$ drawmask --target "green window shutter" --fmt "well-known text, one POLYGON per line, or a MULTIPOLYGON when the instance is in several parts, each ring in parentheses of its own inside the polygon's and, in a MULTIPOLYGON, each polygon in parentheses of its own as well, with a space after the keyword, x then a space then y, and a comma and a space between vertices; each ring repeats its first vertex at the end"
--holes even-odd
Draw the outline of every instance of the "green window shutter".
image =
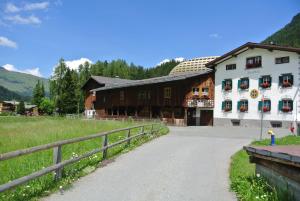
POLYGON ((262 78, 259 78, 259 84, 258 82, 259 86, 260 87, 262 83, 262 78))
POLYGON ((238 83, 238 89, 240 89, 241 81, 239 78, 238 83))
POLYGON ((224 110, 225 106, 225 101, 223 101, 222 104, 222 110, 224 110))
POLYGON ((230 110, 232 110, 232 101, 230 101, 231 105, 230 103, 230 110))
POLYGON ((291 83, 293 86, 293 75, 292 74, 290 75, 291 79, 291 83))
POLYGON ((258 111, 261 111, 262 105, 262 101, 259 101, 258 104, 258 111))
POLYGON ((239 111, 241 103, 239 100, 237 103, 237 110, 239 111))
POLYGON ((247 80, 246 78, 248 85, 248 89, 250 86, 250 81, 248 77, 247 80))
POLYGON ((291 104, 291 111, 293 111, 293 100, 290 100, 291 104))
POLYGON ((269 102, 269 107, 271 112, 271 99, 269 102))
POLYGON ((272 77, 270 75, 270 88, 272 85, 272 77))
POLYGON ((225 84, 225 80, 223 80, 222 83, 222 90, 224 90, 225 84))
POLYGON ((278 110, 281 111, 283 106, 283 102, 284 101, 280 100, 278 106, 278 110))
POLYGON ((281 76, 283 75, 279 76, 279 86, 282 86, 283 82, 283 76, 281 76))

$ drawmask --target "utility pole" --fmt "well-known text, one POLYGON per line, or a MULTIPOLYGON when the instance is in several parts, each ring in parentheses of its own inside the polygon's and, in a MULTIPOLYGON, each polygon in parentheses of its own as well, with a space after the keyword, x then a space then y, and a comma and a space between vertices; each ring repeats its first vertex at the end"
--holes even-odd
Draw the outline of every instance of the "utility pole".
POLYGON ((295 113, 296 111, 295 122, 295 128, 297 129, 295 129, 297 133, 297 136, 299 132, 298 129, 298 124, 297 123, 298 119, 297 121, 298 113, 298 100, 297 96, 299 92, 299 88, 300 86, 298 86, 297 90, 293 99, 293 103, 294 102, 296 101, 296 106, 295 113))
POLYGON ((261 112, 261 121, 260 136, 260 142, 262 140, 263 126, 263 117, 264 113, 263 110, 264 100, 264 96, 262 93, 262 97, 261 112))

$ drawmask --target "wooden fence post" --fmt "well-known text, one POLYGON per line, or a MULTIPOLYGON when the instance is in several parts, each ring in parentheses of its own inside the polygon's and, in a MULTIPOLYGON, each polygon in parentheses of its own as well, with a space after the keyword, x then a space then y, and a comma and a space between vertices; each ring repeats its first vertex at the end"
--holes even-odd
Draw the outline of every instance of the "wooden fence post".
MULTIPOLYGON (((54 165, 60 163, 62 160, 62 149, 61 145, 58 146, 53 148, 53 161, 54 165)), ((54 175, 55 173, 54 179, 57 181, 61 179, 62 177, 62 173, 63 169, 61 168, 60 168, 56 170, 55 171, 54 175)))
MULTIPOLYGON (((129 129, 128 128, 127 137, 128 138, 130 138, 131 134, 131 130, 129 129)), ((128 139, 127 144, 127 146, 130 146, 131 141, 132 140, 128 139)))
POLYGON ((150 135, 154 134, 153 133, 153 125, 152 123, 151 128, 150 135))
POLYGON ((102 141, 102 147, 103 149, 104 147, 103 154, 103 159, 106 159, 107 155, 107 148, 104 148, 105 147, 108 145, 108 135, 104 135, 102 139, 103 143, 102 141))

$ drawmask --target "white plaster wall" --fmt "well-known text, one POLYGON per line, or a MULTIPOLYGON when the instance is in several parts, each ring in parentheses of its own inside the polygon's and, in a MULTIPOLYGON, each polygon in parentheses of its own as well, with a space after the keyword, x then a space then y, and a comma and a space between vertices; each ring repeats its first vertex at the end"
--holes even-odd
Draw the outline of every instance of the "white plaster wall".
POLYGON ((296 114, 296 101, 294 101, 294 110, 290 113, 283 113, 278 110, 278 103, 281 98, 294 98, 296 92, 299 85, 300 61, 300 57, 297 53, 275 50, 271 52, 270 50, 254 48, 256 49, 250 49, 216 66, 215 81, 215 103, 214 118, 245 119, 261 119, 261 114, 258 110, 258 103, 261 99, 263 93, 266 98, 270 98, 271 102, 271 111, 267 113, 264 113, 264 120, 284 120, 291 121, 295 120, 296 114), (294 77, 294 84, 292 88, 283 89, 278 86, 279 76, 284 73, 292 73, 294 77), (261 56, 262 58, 262 68, 246 69, 246 57, 261 56), (272 85, 270 89, 261 90, 258 85, 258 80, 263 75, 270 75, 272 78, 272 85), (250 83, 249 90, 245 91, 238 90, 238 80, 243 77, 249 77, 250 83), (240 113, 237 109, 237 102, 241 99, 247 99, 249 105, 248 112, 244 113, 240 113), (222 89, 222 81, 225 79, 232 79, 233 83, 233 89, 229 92, 224 92, 222 89), (222 103, 227 98, 232 100, 232 112, 223 112, 221 107, 222 103), (290 62, 285 64, 275 64, 275 57, 290 56, 290 62), (254 99, 250 98, 250 92, 252 89, 256 89, 260 92, 258 98, 254 99), (236 70, 230 70, 226 71, 226 64, 236 64, 236 70))

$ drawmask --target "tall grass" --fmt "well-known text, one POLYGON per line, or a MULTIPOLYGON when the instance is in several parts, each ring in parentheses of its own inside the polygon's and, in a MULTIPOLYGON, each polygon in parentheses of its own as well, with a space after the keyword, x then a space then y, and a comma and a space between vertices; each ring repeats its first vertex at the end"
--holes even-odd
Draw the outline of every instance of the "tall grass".
MULTIPOLYGON (((132 126, 136 124, 132 122, 106 121, 71 119, 67 119, 59 117, 32 117, 28 118, 24 117, 0 117, 0 153, 4 153, 16 150, 67 139, 84 136, 110 130, 132 126)), ((77 163, 67 166, 64 170, 63 179, 58 182, 53 182, 53 174, 48 174, 38 179, 32 181, 15 189, 0 194, 0 200, 34 200, 37 196, 45 195, 56 189, 60 186, 65 186, 73 181, 95 169, 100 163, 103 155, 100 153, 92 156, 77 163)), ((43 151, 1 162, 0 163, 0 184, 6 183, 17 178, 21 177, 51 165, 53 160, 52 149, 43 151)), ((62 151, 64 160, 72 158, 102 146, 102 139, 100 138, 63 146, 62 151)), ((127 147, 123 144, 108 150, 108 156, 111 157, 121 152, 127 151, 132 148, 150 139, 150 135, 134 141, 131 147, 127 147)), ((125 138, 126 134, 124 130, 109 136, 109 142, 111 143, 125 138)), ((134 128, 132 135, 136 134, 140 131, 134 128)), ((162 133, 167 132, 166 127, 162 133)))

